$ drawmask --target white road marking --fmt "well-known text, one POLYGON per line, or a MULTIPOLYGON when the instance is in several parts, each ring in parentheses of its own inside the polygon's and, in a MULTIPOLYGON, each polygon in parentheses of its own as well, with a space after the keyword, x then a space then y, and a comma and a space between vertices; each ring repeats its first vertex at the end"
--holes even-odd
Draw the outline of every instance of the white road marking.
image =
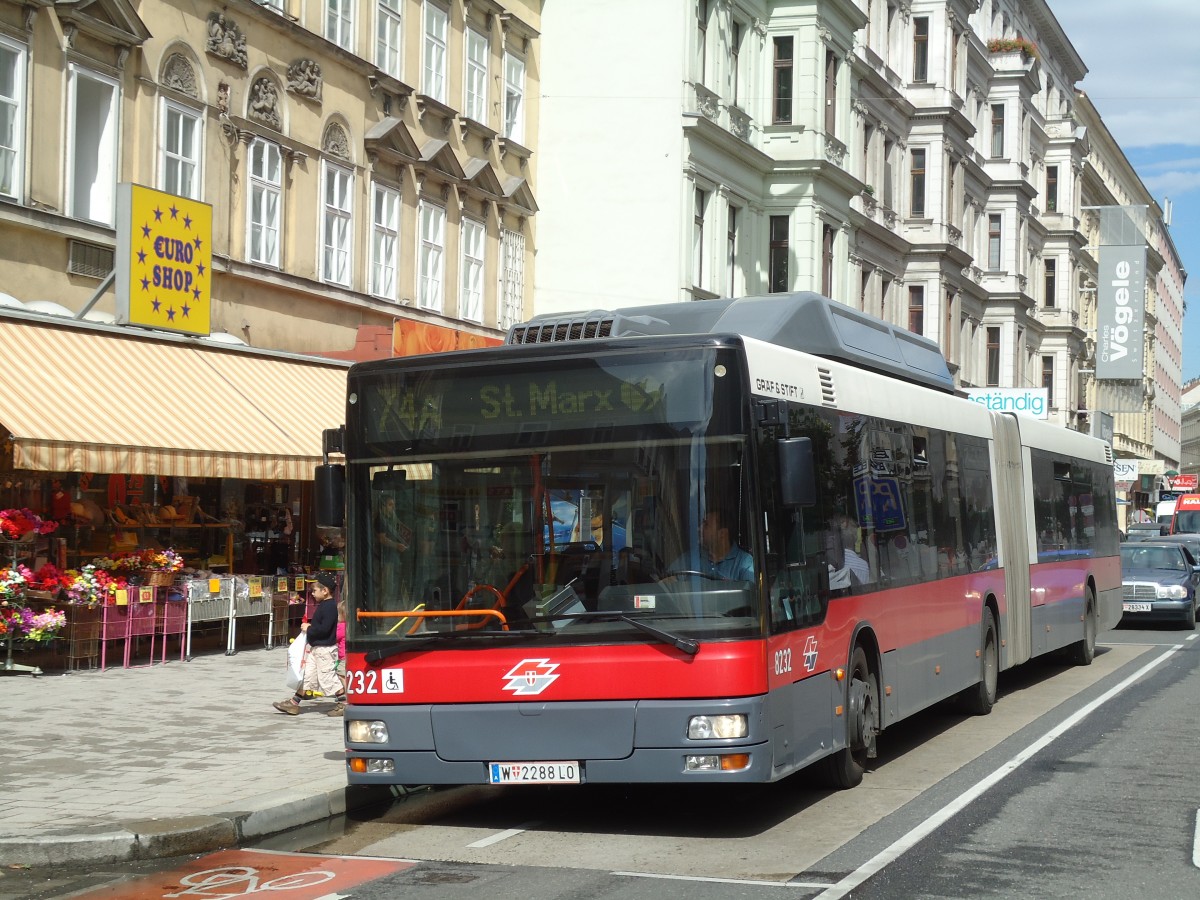
POLYGON ((619 876, 665 880, 746 885, 788 888, 820 889, 829 887, 829 882, 780 882, 745 879, 730 879, 724 878, 645 873, 621 871, 613 871, 610 875, 619 876))
POLYGON ((1200 868, 1200 809, 1197 814, 1193 846, 1193 853, 1192 860, 1195 867, 1200 868))
POLYGON ((490 846, 501 841, 518 835, 523 833, 530 828, 540 824, 540 822, 535 821, 531 822, 523 823, 520 827, 506 830, 467 845, 468 848, 478 849, 490 846))
POLYGON ((921 823, 884 850, 816 897, 815 900, 839 900, 897 859, 1021 766, 1036 754, 1165 661, 1172 655, 1182 649, 1182 644, 1174 644, 1172 648, 1140 669, 1057 725, 1003 765, 962 794, 933 816, 921 823))

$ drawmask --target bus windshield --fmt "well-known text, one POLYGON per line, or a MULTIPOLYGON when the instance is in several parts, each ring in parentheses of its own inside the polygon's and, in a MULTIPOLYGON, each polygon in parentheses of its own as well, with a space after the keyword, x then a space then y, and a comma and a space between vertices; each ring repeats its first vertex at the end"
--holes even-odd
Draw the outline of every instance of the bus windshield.
POLYGON ((623 377, 620 365, 583 360, 532 375, 528 365, 432 378, 429 373, 388 378, 387 388, 364 384, 360 391, 378 423, 379 393, 410 394, 397 408, 433 411, 425 421, 392 419, 390 434, 377 424, 366 454, 348 467, 350 561, 358 581, 350 597, 350 639, 369 644, 411 638, 515 638, 536 641, 647 641, 647 633, 630 618, 674 634, 705 640, 762 634, 755 561, 758 556, 748 480, 748 441, 741 427, 742 404, 712 386, 714 369, 733 382, 731 366, 715 365, 712 349, 665 363, 638 364, 636 392, 623 377), (529 405, 545 395, 553 384, 560 409, 566 392, 587 389, 614 405, 613 415, 546 415, 538 428, 539 446, 528 447, 529 405), (475 403, 502 414, 466 435, 462 427, 475 403), (671 391, 685 391, 693 400, 675 402, 671 391))

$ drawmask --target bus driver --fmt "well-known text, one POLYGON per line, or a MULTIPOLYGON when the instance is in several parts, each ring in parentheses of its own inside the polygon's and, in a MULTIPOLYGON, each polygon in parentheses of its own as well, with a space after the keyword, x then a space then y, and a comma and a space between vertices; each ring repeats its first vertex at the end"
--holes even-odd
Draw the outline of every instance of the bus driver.
POLYGON ((734 520, 727 508, 711 507, 703 518, 700 529, 700 546, 678 557, 668 570, 668 575, 678 575, 696 572, 723 580, 736 581, 754 581, 753 558, 749 553, 734 543, 731 536, 731 526, 734 520))

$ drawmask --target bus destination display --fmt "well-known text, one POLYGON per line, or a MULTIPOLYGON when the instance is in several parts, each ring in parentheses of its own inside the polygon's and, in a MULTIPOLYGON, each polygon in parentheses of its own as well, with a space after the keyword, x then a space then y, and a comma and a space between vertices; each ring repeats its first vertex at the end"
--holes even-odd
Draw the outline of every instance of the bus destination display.
POLYGON ((599 366, 556 371, 499 373, 448 377, 444 372, 435 378, 426 373, 410 373, 362 385, 370 440, 398 440, 420 436, 431 439, 463 433, 494 434, 522 431, 533 425, 550 430, 609 425, 640 425, 702 421, 708 406, 709 392, 701 388, 701 370, 691 362, 680 365, 599 366))

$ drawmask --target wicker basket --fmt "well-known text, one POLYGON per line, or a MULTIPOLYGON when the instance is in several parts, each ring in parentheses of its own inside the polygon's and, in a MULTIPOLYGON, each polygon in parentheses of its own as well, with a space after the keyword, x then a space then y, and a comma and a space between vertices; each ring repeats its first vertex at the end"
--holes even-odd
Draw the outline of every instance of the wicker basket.
POLYGON ((153 570, 142 570, 141 575, 143 584, 153 587, 165 587, 170 586, 173 582, 175 577, 174 572, 153 570))

